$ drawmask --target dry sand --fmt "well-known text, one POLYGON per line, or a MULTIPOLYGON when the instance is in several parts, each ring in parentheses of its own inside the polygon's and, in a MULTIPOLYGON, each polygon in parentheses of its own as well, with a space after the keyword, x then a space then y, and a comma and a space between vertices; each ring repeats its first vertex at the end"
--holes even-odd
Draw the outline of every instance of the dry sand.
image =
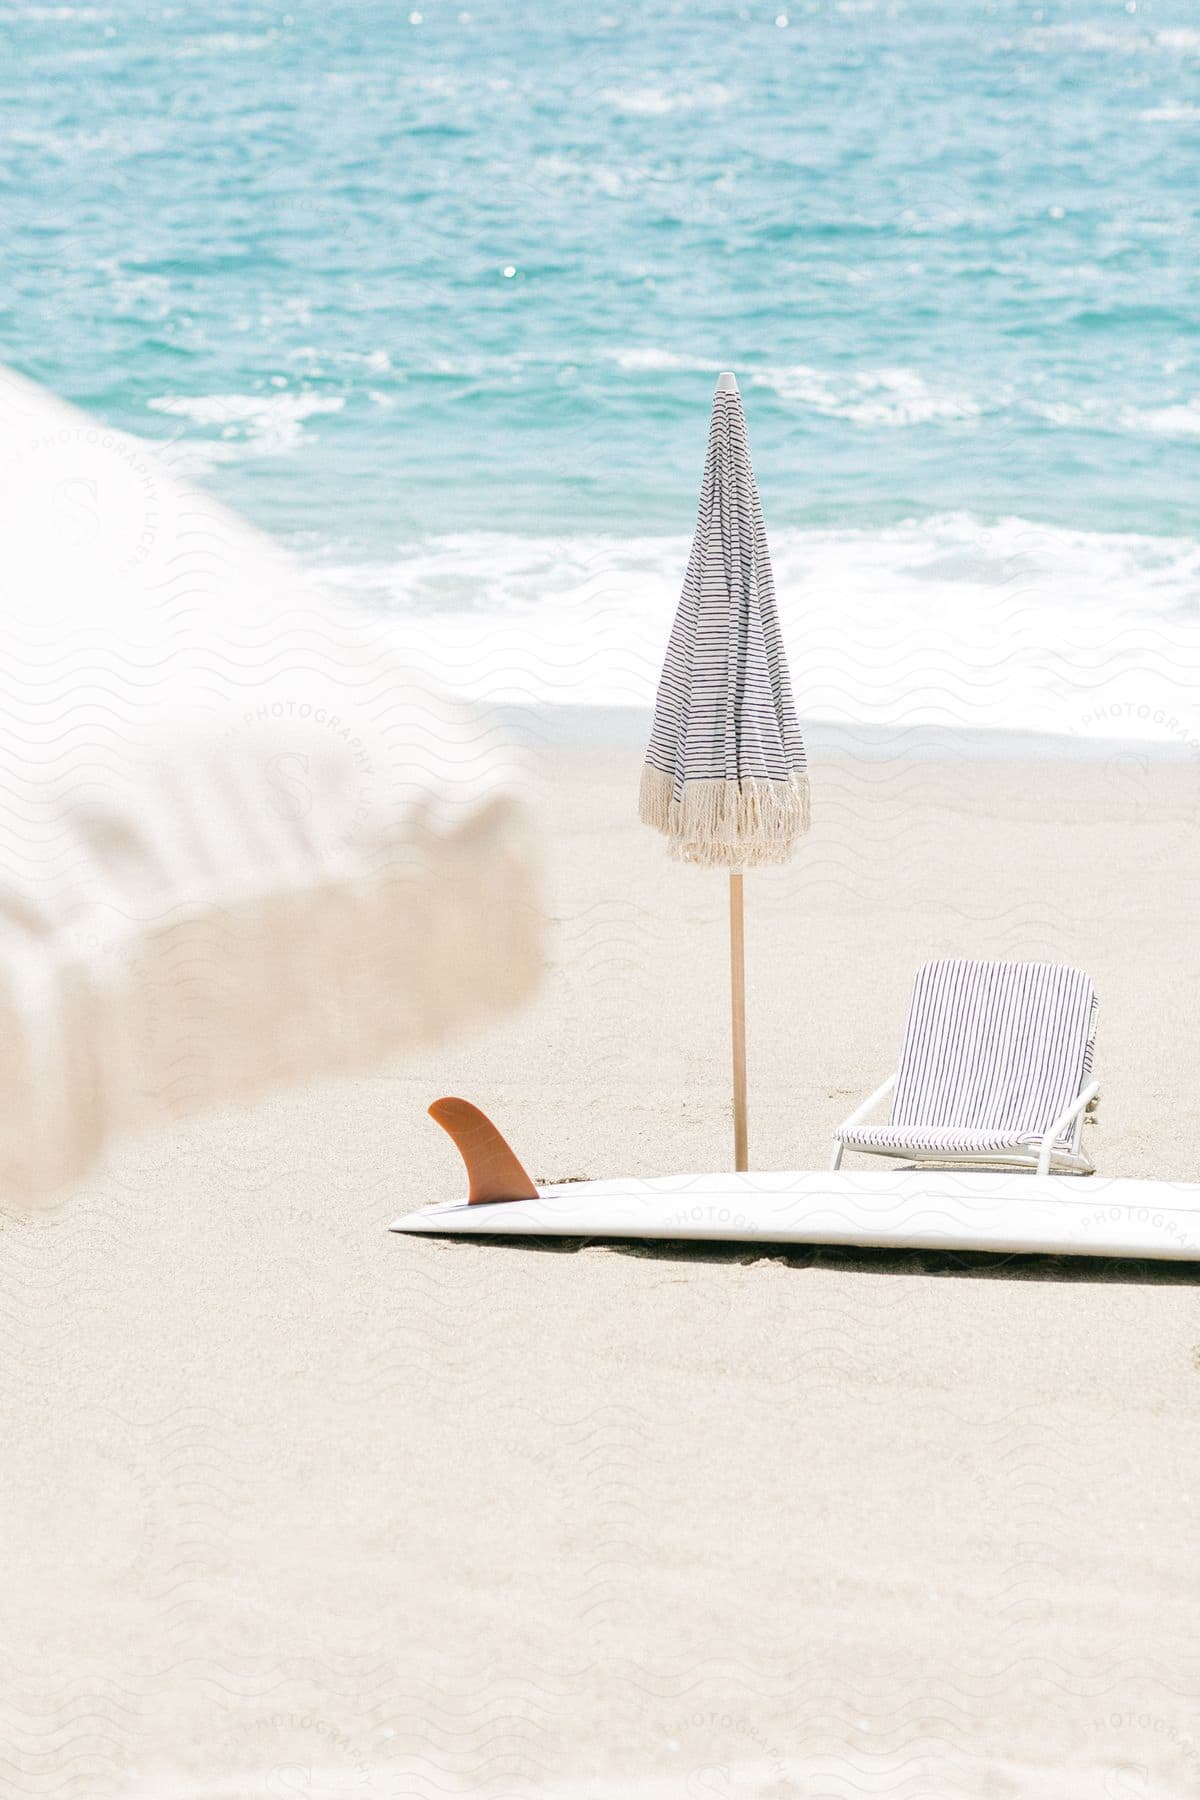
MULTIPOLYGON (((1200 1792, 1194 1519, 1200 1486, 1200 1271, 1189 1266, 986 1260, 872 1253, 498 1247, 387 1236, 394 1213, 459 1191, 455 1153, 422 1113, 435 1094, 458 1090, 493 1112, 537 1177, 564 1178, 728 1166, 723 878, 678 867, 633 819, 637 756, 578 752, 546 761, 543 798, 551 965, 536 1003, 522 1014, 388 1072, 128 1147, 55 1213, 7 1221, 0 1242, 4 1343, 3 1598, 0 1792, 81 1800, 586 1796, 1178 1797, 1200 1792)), ((1066 766, 843 761, 817 770, 814 833, 793 866, 748 880, 753 1160, 758 1167, 825 1166, 830 1127, 891 1069, 912 970, 930 953, 1067 958, 1087 966, 1101 991, 1102 1122, 1090 1141, 1104 1173, 1197 1178, 1200 1131, 1198 771, 1132 759, 1066 766)))

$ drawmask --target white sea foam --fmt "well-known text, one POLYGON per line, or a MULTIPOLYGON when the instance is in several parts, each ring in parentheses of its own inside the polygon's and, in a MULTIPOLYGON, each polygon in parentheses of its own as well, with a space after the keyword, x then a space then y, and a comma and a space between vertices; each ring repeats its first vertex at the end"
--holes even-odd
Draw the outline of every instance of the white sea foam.
POLYGON ((1122 429, 1172 437, 1187 437, 1200 436, 1200 395, 1191 401, 1149 409, 1126 408, 1120 415, 1122 429))
POLYGON ((1038 50, 1053 51, 1064 47, 1092 50, 1121 50, 1127 52, 1136 51, 1150 42, 1146 34, 1135 27, 1121 31, 1084 22, 1067 22, 1030 27, 1024 35, 1025 46, 1038 50))
POLYGON ((1085 401, 1025 401, 1022 409, 1052 425, 1068 429, 1118 431, 1132 435, 1146 435, 1186 439, 1200 434, 1200 397, 1187 401, 1172 401, 1153 407, 1114 407, 1106 400, 1093 397, 1085 401))
POLYGON ((1030 401, 1025 408, 1030 414, 1056 426, 1071 428, 1082 425, 1094 427, 1101 419, 1102 408, 1098 402, 1088 405, 1064 401, 1038 402, 1030 401))
POLYGON ((1142 111, 1139 115, 1140 120, 1144 122, 1185 123, 1200 122, 1200 107, 1183 103, 1170 103, 1142 111))
MULTIPOLYGON (((741 377, 743 385, 769 389, 787 404, 867 427, 899 427, 924 423, 974 419, 983 410, 971 395, 932 387, 918 371, 906 368, 882 368, 842 373, 799 364, 746 371, 741 377)), ((712 361, 654 347, 634 347, 612 349, 608 354, 618 367, 627 373, 677 372, 716 372, 712 361)))
POLYGON ((177 474, 199 474, 218 464, 286 454, 296 449, 305 439, 304 421, 313 416, 341 411, 345 403, 341 397, 308 393, 281 392, 270 394, 226 394, 195 396, 161 396, 147 402, 151 410, 182 419, 219 435, 195 437, 181 436, 166 445, 155 443, 156 450, 177 474))
POLYGON ((242 34, 230 32, 209 34, 190 40, 171 49, 167 54, 172 61, 184 61, 215 55, 234 55, 254 53, 269 47, 275 40, 277 34, 272 32, 257 34, 242 34))
POLYGON ((751 383, 773 389, 782 399, 806 409, 868 427, 900 427, 923 423, 973 419, 982 409, 968 394, 932 388, 918 371, 904 368, 884 368, 840 374, 800 365, 753 371, 748 378, 751 383))
POLYGON ((732 97, 729 89, 719 84, 708 84, 690 88, 674 90, 650 86, 623 90, 605 89, 598 98, 614 110, 627 114, 656 117, 673 113, 720 108, 728 104, 732 97))
POLYGON ((1154 33, 1154 41, 1157 47, 1170 50, 1180 51, 1186 54, 1200 54, 1200 30, 1192 28, 1163 28, 1154 33))
POLYGON ((652 162, 623 161, 618 164, 605 163, 585 154, 570 154, 559 151, 537 157, 532 166, 533 186, 537 187, 544 183, 548 197, 556 190, 572 184, 587 188, 594 188, 611 197, 621 197, 641 190, 658 179, 658 171, 652 162))
POLYGON ((1116 50, 1129 54, 1156 50, 1189 54, 1200 52, 1200 30, 1185 27, 1144 30, 1131 20, 1127 28, 1115 28, 1082 21, 1033 26, 1023 35, 1026 47, 1049 52, 1064 47, 1097 51, 1116 50))
POLYGON ((611 359, 618 367, 627 372, 682 371, 698 371, 713 370, 711 362, 655 347, 636 347, 616 348, 608 353, 611 359))
MULTIPOLYGON (((771 543, 781 618, 802 716, 847 724, 928 725, 1042 732, 1068 737, 1157 739, 1165 750, 1200 750, 1200 552, 1198 541, 1073 531, 1011 518, 990 525, 956 513, 871 531, 774 530, 771 543)), ((395 563, 326 570, 326 575, 411 628, 413 659, 431 673, 497 704, 651 705, 690 543, 687 538, 522 537, 464 533, 432 540, 395 563)))

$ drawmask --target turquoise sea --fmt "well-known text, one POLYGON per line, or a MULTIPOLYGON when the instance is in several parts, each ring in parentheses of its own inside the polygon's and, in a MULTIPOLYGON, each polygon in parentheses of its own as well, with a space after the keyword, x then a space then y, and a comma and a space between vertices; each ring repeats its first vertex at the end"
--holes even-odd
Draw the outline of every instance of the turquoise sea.
MULTIPOLYGON (((203 0, 167 6, 101 2, 0 6, 5 252, 0 358, 140 438, 378 605, 497 622, 543 618, 561 586, 599 585, 624 615, 670 607, 692 521, 714 374, 738 370, 782 593, 821 622, 913 606, 917 586, 959 622, 1019 555, 1049 608, 1103 608, 1105 620, 1196 607, 1200 484, 1200 15, 1193 0, 637 0, 420 0, 413 7, 365 0, 203 0)), ((609 672, 574 677, 573 697, 633 698, 609 672)))

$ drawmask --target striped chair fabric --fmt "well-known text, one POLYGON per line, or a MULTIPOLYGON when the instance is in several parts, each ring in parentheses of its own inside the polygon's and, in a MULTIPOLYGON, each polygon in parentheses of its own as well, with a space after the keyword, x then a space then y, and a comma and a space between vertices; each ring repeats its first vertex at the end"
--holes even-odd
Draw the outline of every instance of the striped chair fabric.
MULTIPOLYGON (((883 1151, 962 1155, 998 1153, 1037 1144, 1091 1078, 1098 1002, 1089 976, 1069 965, 937 959, 924 965, 916 976, 905 1029, 889 1124, 842 1126, 834 1137, 848 1147, 883 1151)), ((1057 1142, 1068 1142, 1070 1129, 1057 1142)))

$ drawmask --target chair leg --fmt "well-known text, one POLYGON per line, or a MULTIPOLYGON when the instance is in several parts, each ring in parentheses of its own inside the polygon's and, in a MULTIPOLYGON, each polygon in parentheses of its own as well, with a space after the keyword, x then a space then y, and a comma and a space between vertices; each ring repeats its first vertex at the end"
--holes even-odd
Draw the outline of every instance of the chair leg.
POLYGON ((840 1167, 844 1151, 844 1146, 841 1142, 835 1141, 833 1151, 831 1166, 831 1170, 837 1171, 840 1167))

